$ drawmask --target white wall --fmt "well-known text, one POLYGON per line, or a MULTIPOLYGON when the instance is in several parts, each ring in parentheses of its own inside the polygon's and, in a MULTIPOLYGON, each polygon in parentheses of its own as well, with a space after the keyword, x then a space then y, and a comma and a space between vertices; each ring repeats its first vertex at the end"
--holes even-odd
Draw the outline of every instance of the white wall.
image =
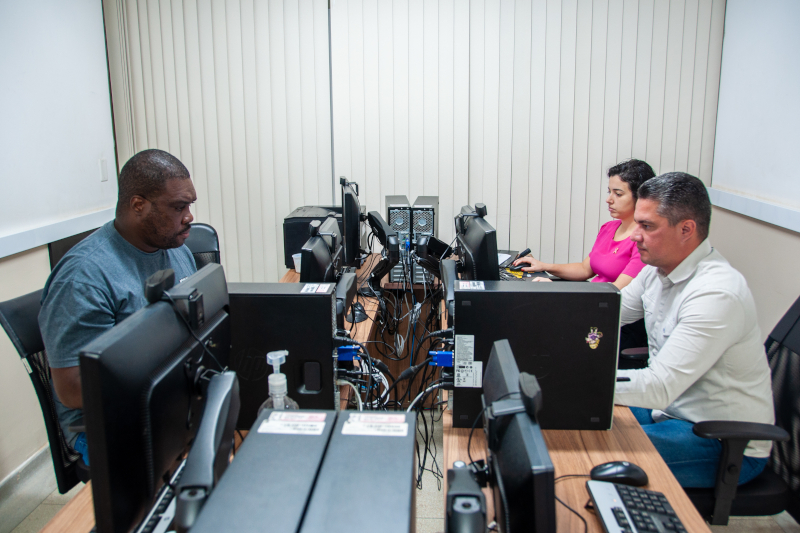
POLYGON ((369 209, 384 210, 383 196, 403 193, 412 201, 421 194, 440 195, 440 238, 452 239, 452 217, 464 203, 486 202, 491 223, 498 229, 499 247, 526 248, 546 261, 579 261, 587 254, 602 223, 609 219, 604 204, 607 168, 630 156, 648 161, 658 173, 682 169, 710 182, 725 4, 724 0, 469 0, 409 0, 390 3, 373 0, 337 0, 332 3, 333 83, 336 175, 345 175, 362 185, 369 209))
POLYGON ((800 233, 791 231, 714 206, 709 238, 712 245, 738 270, 745 276, 756 303, 759 325, 764 340, 792 304, 800 295, 800 277, 797 273, 797 266, 800 262, 800 233))
MULTIPOLYGON (((0 86, 0 160, 3 164, 2 195, 6 199, 0 212, 0 257, 49 241, 45 240, 26 246, 12 237, 22 232, 52 225, 115 206, 117 191, 114 140, 111 116, 102 9, 100 3, 90 0, 64 2, 53 0, 33 0, 22 2, 3 0, 0 4, 0 69, 4 82, 0 86), (109 180, 101 183, 102 170, 109 180)), ((58 233, 57 227, 49 240, 66 237, 71 233, 58 233)), ((84 231, 90 227, 79 227, 76 232, 84 231)))
MULTIPOLYGON (((2 332, 0 336, 0 415, 0 466, 0 481, 4 478, 48 442, 41 410, 32 384, 10 339, 2 332)), ((47 247, 39 247, 28 251, 0 259, 0 302, 43 288, 50 271, 47 247)))

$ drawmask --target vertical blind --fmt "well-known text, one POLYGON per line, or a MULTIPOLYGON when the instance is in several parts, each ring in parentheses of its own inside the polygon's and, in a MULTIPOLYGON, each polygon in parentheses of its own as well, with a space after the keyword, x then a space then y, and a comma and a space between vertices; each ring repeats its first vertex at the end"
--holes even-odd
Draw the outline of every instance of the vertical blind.
POLYGON ((116 131, 120 164, 141 148, 160 147, 181 158, 192 172, 198 192, 196 219, 210 223, 220 232, 225 269, 230 280, 276 281, 283 271, 281 219, 297 206, 339 202, 331 170, 359 184, 362 205, 385 213, 385 195, 439 195, 439 238, 449 241, 453 237, 452 218, 465 203, 485 202, 501 248, 529 248, 544 261, 581 261, 591 248, 600 225, 609 219, 605 208, 606 170, 630 156, 648 161, 658 173, 681 169, 710 182, 714 141, 725 2, 717 0, 331 0, 331 72, 328 68, 328 6, 325 0, 104 0, 116 131), (334 148, 331 154, 331 113, 333 117, 334 148))

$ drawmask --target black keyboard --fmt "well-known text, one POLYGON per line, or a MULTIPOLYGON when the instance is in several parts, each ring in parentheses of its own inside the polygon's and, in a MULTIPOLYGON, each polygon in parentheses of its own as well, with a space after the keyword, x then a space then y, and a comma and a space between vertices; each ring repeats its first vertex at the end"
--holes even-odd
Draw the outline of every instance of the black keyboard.
POLYGON ((664 495, 658 492, 640 488, 606 482, 594 481, 587 481, 587 488, 594 504, 596 512, 601 519, 606 532, 613 533, 656 532, 660 533, 673 532, 686 533, 685 528, 664 495))

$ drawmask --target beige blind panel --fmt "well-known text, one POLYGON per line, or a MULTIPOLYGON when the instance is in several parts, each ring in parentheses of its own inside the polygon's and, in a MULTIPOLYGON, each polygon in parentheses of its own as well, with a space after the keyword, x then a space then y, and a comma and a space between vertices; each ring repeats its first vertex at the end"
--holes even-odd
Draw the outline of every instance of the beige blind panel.
MULTIPOLYGON (((530 249, 544 261, 580 261, 590 250, 600 225, 609 219, 605 206, 607 168, 631 156, 647 160, 657 172, 685 170, 710 183, 725 6, 722 0, 331 0, 335 177, 343 175, 360 184, 362 205, 383 213, 386 194, 440 196, 440 237, 448 242, 453 238, 452 218, 465 203, 486 202, 501 248, 530 249)), ((104 0, 120 163, 142 148, 161 147, 180 157, 192 172, 198 191, 197 219, 211 223, 221 234, 224 264, 230 280, 276 280, 283 271, 281 219, 298 205, 339 202, 338 184, 332 200, 327 8, 325 0, 271 1, 104 0)))
POLYGON ((719 0, 476 0, 466 1, 440 0, 336 0, 332 5, 333 84, 336 176, 345 175, 360 183, 368 209, 384 210, 383 197, 390 194, 405 194, 412 201, 420 194, 440 195, 440 237, 448 241, 453 238, 452 218, 464 203, 485 202, 501 248, 530 249, 545 261, 580 261, 589 253, 600 225, 609 219, 605 205, 608 167, 631 156, 648 161, 658 173, 674 170, 688 171, 709 183, 711 172, 725 3, 719 0))
POLYGON ((191 172, 198 195, 194 219, 211 224, 220 234, 223 264, 229 281, 277 281, 285 270, 283 258, 282 219, 297 206, 331 203, 331 156, 327 2, 323 0, 278 1, 104 0, 115 122, 120 166, 133 154, 145 148, 161 148, 181 159, 191 172))

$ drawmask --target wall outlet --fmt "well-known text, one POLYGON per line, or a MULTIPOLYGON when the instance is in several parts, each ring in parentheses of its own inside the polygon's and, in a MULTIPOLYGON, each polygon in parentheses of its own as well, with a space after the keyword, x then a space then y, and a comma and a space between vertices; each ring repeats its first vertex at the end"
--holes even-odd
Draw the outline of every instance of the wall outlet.
POLYGON ((105 158, 101 158, 98 160, 100 169, 100 182, 104 182, 108 181, 108 168, 107 163, 105 158))

